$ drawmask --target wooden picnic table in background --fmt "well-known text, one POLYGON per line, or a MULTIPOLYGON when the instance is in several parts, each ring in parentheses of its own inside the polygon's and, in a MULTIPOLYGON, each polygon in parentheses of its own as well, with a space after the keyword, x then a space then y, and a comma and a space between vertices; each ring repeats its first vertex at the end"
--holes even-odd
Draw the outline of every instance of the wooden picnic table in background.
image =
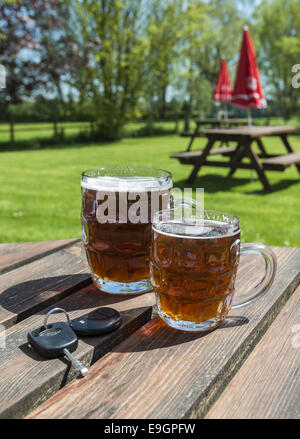
POLYGON ((300 151, 295 153, 288 139, 288 135, 296 131, 296 127, 290 126, 247 126, 235 128, 223 128, 204 130, 204 133, 207 139, 207 143, 203 150, 188 151, 174 154, 170 157, 178 159, 183 165, 193 165, 193 169, 186 182, 188 184, 193 184, 198 173, 203 166, 216 167, 223 167, 230 168, 229 176, 232 176, 237 169, 251 169, 256 172, 266 192, 271 192, 272 188, 266 175, 265 171, 283 171, 288 167, 294 164, 297 168, 300 175, 300 151), (261 138, 266 136, 271 137, 280 137, 287 154, 280 155, 268 153, 261 138), (206 160, 212 156, 221 155, 220 154, 230 159, 226 161, 206 160), (227 145, 231 142, 235 142, 235 146, 229 146, 214 148, 218 141, 227 145), (260 152, 257 154, 253 148, 253 143, 256 143, 260 152), (250 159, 250 163, 242 163, 244 157, 250 159))
MULTIPOLYGON (((293 338, 297 336, 295 328, 299 329, 300 271, 300 248, 272 247, 278 259, 278 272, 270 292, 251 306, 231 312, 221 328, 206 334, 193 334, 175 331, 164 324, 156 314, 154 293, 122 297, 102 294, 92 284, 84 251, 79 239, 60 241, 17 244, 1 244, 0 249, 0 265, 2 273, 0 279, 0 322, 6 329, 4 344, 2 331, 0 351, 0 418, 7 418, 183 418, 205 417, 210 418, 300 418, 300 373, 299 362, 300 348, 293 338), (112 306, 121 313, 123 322, 119 330, 103 336, 81 338, 74 356, 91 368, 88 375, 77 379, 77 373, 64 358, 48 360, 41 357, 27 345, 27 331, 41 325, 46 312, 54 306, 65 308, 73 319, 102 306, 112 306)), ((260 281, 264 271, 257 255, 242 259, 237 282, 237 295, 241 295, 260 281)), ((56 314, 50 321, 63 319, 62 315, 56 314)))
POLYGON ((205 137, 205 131, 204 133, 205 128, 217 128, 236 127, 242 125, 247 125, 249 120, 240 118, 224 119, 217 119, 203 119, 196 121, 196 125, 194 131, 185 130, 185 131, 181 133, 181 136, 190 138, 189 145, 188 143, 187 151, 190 151, 191 148, 195 139, 199 137, 205 137))

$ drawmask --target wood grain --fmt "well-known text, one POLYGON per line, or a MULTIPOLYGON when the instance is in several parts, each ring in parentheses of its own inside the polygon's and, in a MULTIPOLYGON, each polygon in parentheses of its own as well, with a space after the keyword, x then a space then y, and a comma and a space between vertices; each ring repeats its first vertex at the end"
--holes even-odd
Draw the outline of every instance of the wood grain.
MULTIPOLYGON (((222 327, 206 335, 192 334, 176 331, 168 327, 157 317, 133 334, 92 366, 89 375, 79 381, 74 381, 60 391, 29 415, 30 418, 168 418, 172 419, 203 417, 245 360, 300 283, 300 248, 274 248, 278 261, 278 270, 275 281, 268 294, 244 309, 232 311, 222 327)), ((255 265, 244 271, 245 283, 250 278, 257 279, 255 265)))
POLYGON ((295 153, 291 153, 271 158, 265 160, 264 164, 273 165, 280 165, 285 168, 291 166, 292 164, 296 164, 300 163, 300 152, 293 152, 295 153))
POLYGON ((13 243, 9 244, 0 244, 0 274, 2 274, 26 264, 30 263, 39 258, 45 256, 58 250, 69 246, 79 241, 79 239, 66 239, 62 240, 39 242, 13 243))
MULTIPOLYGON (((43 324, 43 317, 50 307, 41 311, 38 315, 34 315, 6 330, 6 348, 0 350, 0 418, 18 418, 24 416, 77 376, 77 372, 69 366, 69 361, 62 359, 47 360, 41 357, 27 345, 27 331, 43 324)), ((122 325, 118 330, 103 336, 81 338, 74 356, 88 366, 127 337, 151 318, 151 309, 154 302, 154 293, 127 297, 106 295, 100 292, 93 286, 89 286, 69 296, 56 304, 68 311, 71 318, 79 317, 101 306, 111 306, 120 311, 122 318, 122 325)), ((64 316, 58 314, 50 317, 50 321, 56 321, 65 320, 64 316)))
POLYGON ((249 419, 300 419, 300 288, 298 288, 268 330, 264 337, 258 344, 209 412, 206 417, 210 419, 238 418, 249 419))
MULTIPOLYGON (((177 153, 172 155, 171 158, 177 158, 183 164, 195 164, 197 161, 199 157, 201 157, 203 150, 197 150, 193 151, 177 153)), ((216 155, 225 155, 232 154, 235 150, 235 148, 231 147, 222 147, 218 148, 212 148, 210 151, 209 156, 216 155)))
MULTIPOLYGON (((201 156, 203 151, 201 150, 196 150, 194 151, 177 153, 172 155, 171 157, 174 158, 197 158, 201 156)), ((210 154, 210 155, 214 155, 231 153, 235 151, 235 148, 233 147, 218 147, 220 148, 215 148, 211 149, 210 154)))
POLYGON ((247 126, 235 128, 230 128, 212 129, 204 130, 204 135, 214 135, 218 136, 221 135, 224 139, 228 136, 248 136, 254 138, 265 136, 277 136, 283 134, 290 134, 296 131, 296 127, 292 126, 253 126, 251 127, 247 126))
POLYGON ((86 260, 85 254, 81 243, 76 243, 71 246, 59 250, 47 256, 42 257, 35 261, 1 275, 0 280, 0 324, 7 328, 62 298, 85 286, 91 282, 90 272, 86 260))

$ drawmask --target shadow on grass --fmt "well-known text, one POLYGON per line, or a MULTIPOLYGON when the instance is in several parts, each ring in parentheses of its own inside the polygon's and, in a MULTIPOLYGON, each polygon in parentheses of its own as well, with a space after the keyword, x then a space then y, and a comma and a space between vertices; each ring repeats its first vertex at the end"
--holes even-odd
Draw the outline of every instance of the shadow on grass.
MULTIPOLYGON (((241 186, 249 183, 249 178, 240 178, 223 176, 218 174, 205 174, 205 175, 197 177, 195 181, 191 186, 193 188, 205 188, 205 192, 212 193, 223 191, 223 192, 229 190, 234 187, 241 186)), ((174 181, 174 186, 179 188, 183 190, 187 185, 186 180, 180 180, 178 181, 174 181)))
MULTIPOLYGON (((242 178, 236 177, 224 176, 217 174, 205 174, 205 175, 197 177, 193 185, 190 186, 194 189, 199 188, 204 188, 206 193, 212 193, 230 191, 232 188, 242 186, 251 183, 250 178, 242 178)), ((262 184, 256 178, 253 183, 259 182, 262 188, 252 191, 242 191, 246 195, 268 195, 273 193, 277 191, 284 190, 288 188, 293 185, 300 183, 299 179, 291 180, 293 179, 286 179, 282 176, 283 177, 282 181, 272 184, 273 192, 269 193, 264 191, 262 184)), ((180 180, 178 181, 174 181, 174 187, 178 187, 182 190, 188 186, 185 180, 180 180)))
MULTIPOLYGON (((279 191, 284 190, 296 184, 300 184, 300 179, 293 179, 295 180, 289 179, 284 179, 281 181, 271 185, 273 190, 273 192, 271 192, 271 194, 279 191)), ((252 195, 266 195, 267 193, 262 190, 254 190, 256 191, 247 192, 247 194, 252 195)))

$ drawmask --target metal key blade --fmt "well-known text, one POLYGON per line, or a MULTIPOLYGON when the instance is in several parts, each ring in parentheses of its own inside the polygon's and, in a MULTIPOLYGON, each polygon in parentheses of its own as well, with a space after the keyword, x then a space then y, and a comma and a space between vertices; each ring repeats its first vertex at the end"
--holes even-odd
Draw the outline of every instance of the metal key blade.
POLYGON ((72 365, 76 370, 80 372, 82 376, 83 376, 87 375, 88 371, 88 369, 78 360, 74 357, 73 356, 67 349, 63 349, 63 352, 70 361, 71 361, 72 365))

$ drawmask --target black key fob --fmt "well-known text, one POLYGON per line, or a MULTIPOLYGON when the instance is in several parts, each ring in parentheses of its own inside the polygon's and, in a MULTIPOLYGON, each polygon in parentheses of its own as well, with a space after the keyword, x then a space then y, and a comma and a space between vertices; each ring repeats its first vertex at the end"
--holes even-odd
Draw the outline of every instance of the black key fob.
POLYGON ((77 335, 84 336, 94 336, 99 335, 106 334, 115 330, 119 328, 122 322, 121 316, 119 312, 111 308, 106 307, 102 307, 88 314, 83 316, 76 319, 71 320, 70 325, 73 330, 77 335))
POLYGON ((71 352, 77 349, 78 342, 78 338, 74 332, 67 323, 61 322, 57 322, 49 325, 47 327, 41 326, 30 331, 29 331, 27 335, 28 341, 37 352, 43 356, 47 358, 55 358, 63 354, 63 350, 66 349, 71 352))

